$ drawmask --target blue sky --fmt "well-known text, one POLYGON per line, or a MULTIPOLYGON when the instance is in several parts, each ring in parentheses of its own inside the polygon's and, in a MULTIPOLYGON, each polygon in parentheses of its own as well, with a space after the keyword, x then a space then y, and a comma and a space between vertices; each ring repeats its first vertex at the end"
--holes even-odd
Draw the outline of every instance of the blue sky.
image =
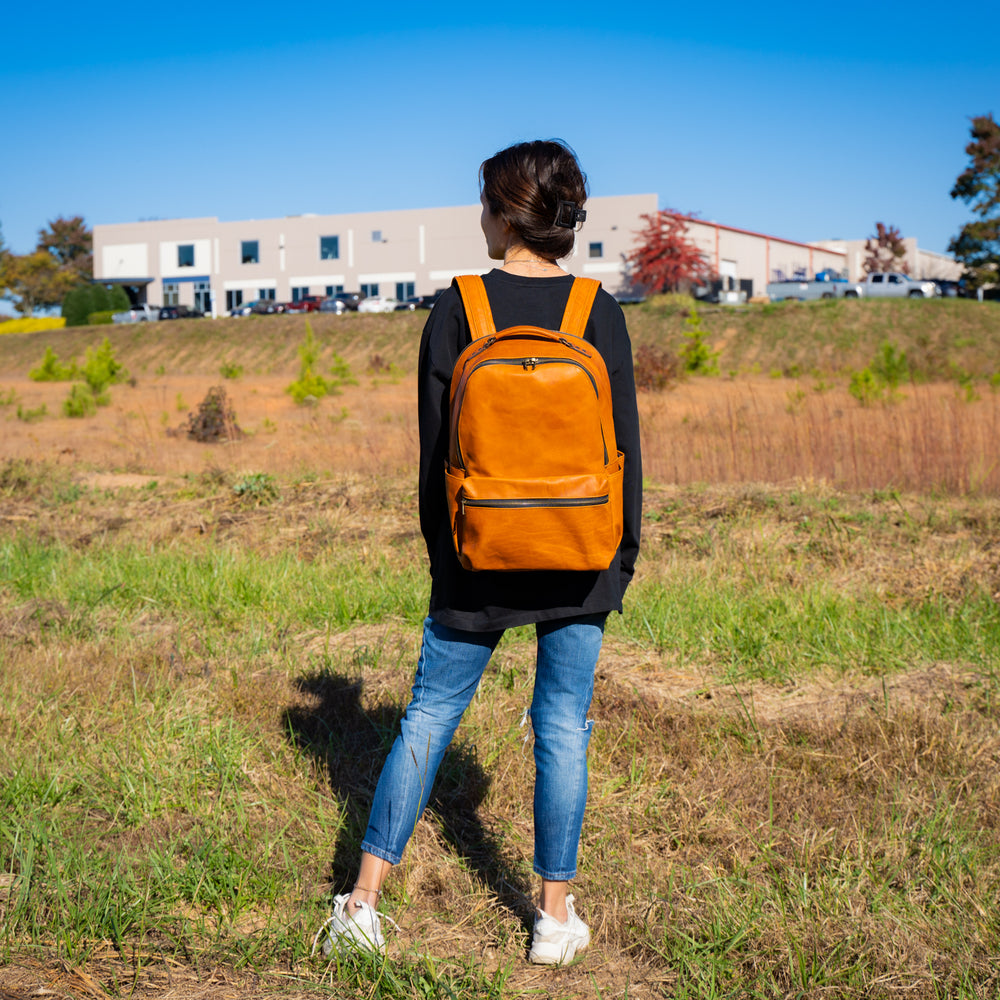
POLYGON ((223 220, 466 204, 477 201, 477 167, 484 157, 520 138, 561 137, 575 147, 596 196, 656 192, 660 205, 735 226, 800 240, 868 237, 880 220, 940 252, 971 214, 948 193, 965 164, 970 116, 1000 111, 1000 47, 979 37, 996 31, 994 12, 974 3, 955 17, 944 4, 802 5, 628 3, 356 5, 289 3, 133 5, 113 2, 91 7, 58 1, 44 5, 19 4, 6 14, 0 77, 7 142, 0 164, 0 223, 7 245, 19 254, 33 249, 38 230, 56 216, 83 215, 88 224, 213 215, 223 220))

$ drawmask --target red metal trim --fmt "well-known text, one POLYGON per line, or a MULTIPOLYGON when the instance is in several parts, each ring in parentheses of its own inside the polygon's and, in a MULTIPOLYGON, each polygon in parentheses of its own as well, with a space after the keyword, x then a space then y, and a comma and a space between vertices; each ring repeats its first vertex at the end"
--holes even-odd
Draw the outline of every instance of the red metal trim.
POLYGON ((789 239, 782 238, 759 232, 709 221, 695 216, 684 215, 683 213, 669 213, 690 223, 714 227, 716 231, 716 237, 718 241, 718 229, 724 229, 731 232, 792 246, 800 247, 812 250, 821 250, 822 252, 847 257, 847 252, 815 246, 815 245, 789 239))

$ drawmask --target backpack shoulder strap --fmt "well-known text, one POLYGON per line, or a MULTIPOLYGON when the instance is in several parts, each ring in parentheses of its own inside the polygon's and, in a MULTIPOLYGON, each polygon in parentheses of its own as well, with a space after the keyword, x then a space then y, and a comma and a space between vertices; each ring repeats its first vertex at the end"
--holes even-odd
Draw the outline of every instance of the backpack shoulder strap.
POLYGON ((496 330, 484 284, 480 275, 476 274, 458 275, 452 280, 459 292, 463 302, 473 340, 495 335, 496 330))
POLYGON ((600 287, 600 281, 591 278, 576 277, 573 284, 560 327, 560 331, 579 337, 583 336, 587 321, 597 292, 600 287))

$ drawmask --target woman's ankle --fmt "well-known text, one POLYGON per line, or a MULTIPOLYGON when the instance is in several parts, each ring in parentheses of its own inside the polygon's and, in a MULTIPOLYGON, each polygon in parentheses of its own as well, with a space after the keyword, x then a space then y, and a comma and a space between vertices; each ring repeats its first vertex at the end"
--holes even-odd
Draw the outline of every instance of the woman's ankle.
POLYGON ((566 900, 568 893, 568 883, 543 880, 540 897, 539 908, 542 912, 561 923, 565 923, 568 918, 568 910, 566 904, 566 900))
POLYGON ((359 904, 364 903, 370 906, 374 909, 377 909, 380 898, 382 894, 380 890, 366 889, 356 886, 352 890, 348 903, 348 911, 352 913, 356 912, 359 908, 359 904))

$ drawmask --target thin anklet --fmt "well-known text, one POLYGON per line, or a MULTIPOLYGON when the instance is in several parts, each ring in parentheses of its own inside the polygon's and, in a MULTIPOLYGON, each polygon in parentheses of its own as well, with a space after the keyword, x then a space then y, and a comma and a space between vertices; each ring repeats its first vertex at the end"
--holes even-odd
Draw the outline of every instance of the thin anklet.
POLYGON ((355 884, 352 891, 360 891, 368 893, 375 893, 380 899, 383 895, 383 891, 381 890, 366 888, 359 885, 355 884))

